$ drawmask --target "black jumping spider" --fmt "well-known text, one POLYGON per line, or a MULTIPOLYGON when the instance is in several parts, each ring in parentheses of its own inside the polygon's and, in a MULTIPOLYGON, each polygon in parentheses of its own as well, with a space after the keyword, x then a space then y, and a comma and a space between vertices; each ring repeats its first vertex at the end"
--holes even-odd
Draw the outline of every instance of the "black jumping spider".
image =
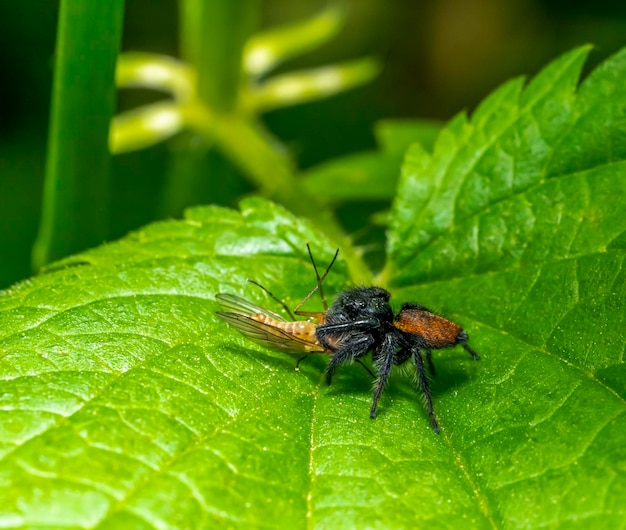
POLYGON ((417 304, 405 303, 395 317, 389 304, 390 292, 378 287, 356 287, 342 292, 330 309, 326 304, 322 285, 337 257, 338 251, 321 277, 310 250, 307 246, 316 277, 316 285, 292 312, 284 303, 259 283, 249 280, 262 289, 283 307, 289 319, 234 294, 222 293, 215 297, 225 310, 215 313, 252 341, 279 351, 302 354, 296 366, 309 354, 328 354, 330 358, 326 371, 326 382, 330 384, 335 368, 349 360, 362 364, 360 358, 372 351, 374 364, 378 373, 374 386, 374 397, 369 417, 375 418, 378 403, 388 379, 393 365, 400 365, 412 358, 417 374, 417 383, 424 397, 433 429, 440 432, 435 416, 424 361, 424 355, 430 371, 434 375, 431 351, 460 344, 477 360, 480 356, 467 345, 468 336, 461 327, 417 304), (319 291, 324 312, 304 312, 299 309, 316 291, 319 291), (295 316, 305 316, 310 320, 297 320, 295 316))
POLYGON ((343 291, 325 314, 325 322, 316 327, 316 334, 319 344, 333 352, 326 370, 326 380, 329 385, 336 368, 341 364, 359 359, 371 351, 378 376, 374 384, 374 394, 370 414, 371 419, 376 416, 377 405, 388 379, 393 365, 401 365, 411 358, 415 366, 418 385, 424 398, 433 429, 438 434, 439 428, 434 412, 424 361, 424 353, 432 374, 434 370, 431 357, 431 350, 446 348, 460 344, 478 361, 479 355, 467 345, 468 334, 457 324, 431 312, 423 306, 405 302, 395 317, 389 304, 390 292, 378 287, 357 287, 343 291))

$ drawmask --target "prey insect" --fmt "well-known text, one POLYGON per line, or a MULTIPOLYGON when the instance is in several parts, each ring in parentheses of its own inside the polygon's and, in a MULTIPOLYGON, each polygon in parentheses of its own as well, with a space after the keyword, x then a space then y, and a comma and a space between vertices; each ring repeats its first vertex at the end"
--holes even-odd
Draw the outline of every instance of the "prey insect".
MULTIPOLYGON (((328 306, 323 291, 323 282, 337 259, 339 248, 321 277, 312 255, 309 245, 307 247, 316 277, 316 285, 292 311, 286 304, 261 284, 249 278, 249 282, 259 287, 282 307, 289 317, 288 319, 273 311, 259 306, 252 302, 234 294, 222 293, 216 295, 216 299, 225 311, 216 312, 217 316, 224 320, 251 341, 270 349, 291 354, 302 354, 296 365, 297 370, 302 361, 310 354, 331 354, 333 350, 326 346, 321 345, 316 335, 316 327, 325 322, 325 315, 328 310, 328 306), (315 292, 319 292, 323 307, 323 312, 313 312, 301 311, 300 308, 312 297, 315 292), (297 320, 296 316, 308 318, 305 320, 297 320)), ((358 359, 358 362, 374 377, 371 371, 358 359)))

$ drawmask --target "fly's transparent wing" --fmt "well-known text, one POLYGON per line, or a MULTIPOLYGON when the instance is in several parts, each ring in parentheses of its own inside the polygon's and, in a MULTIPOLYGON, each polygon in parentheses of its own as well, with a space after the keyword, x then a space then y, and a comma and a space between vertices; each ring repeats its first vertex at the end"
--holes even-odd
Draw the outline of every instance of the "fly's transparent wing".
POLYGON ((238 313, 226 312, 217 312, 216 315, 238 330, 242 335, 256 343, 271 349, 289 353, 329 353, 319 344, 315 342, 306 340, 275 326, 255 320, 246 315, 238 313))
POLYGON ((244 315, 260 314, 264 314, 275 320, 282 322, 286 321, 284 317, 267 309, 261 307, 239 296, 227 293, 219 293, 215 298, 222 307, 227 310, 244 315))

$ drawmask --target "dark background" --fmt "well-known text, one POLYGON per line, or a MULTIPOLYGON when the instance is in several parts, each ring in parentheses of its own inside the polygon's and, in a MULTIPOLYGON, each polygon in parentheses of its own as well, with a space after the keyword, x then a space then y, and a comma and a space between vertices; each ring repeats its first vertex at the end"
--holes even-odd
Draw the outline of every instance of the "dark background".
MULTIPOLYGON (((336 39, 318 50, 282 66, 283 70, 311 67, 375 54, 385 62, 382 75, 368 86, 330 99, 268 113, 263 121, 291 150, 302 169, 332 157, 374 147, 372 123, 385 118, 430 118, 446 120, 459 111, 472 108, 502 81, 520 74, 533 75, 550 60, 576 46, 590 42, 597 47, 586 67, 587 71, 624 45, 626 30, 626 2, 567 0, 346 0, 349 11, 346 27, 336 39)), ((0 2, 0 252, 0 289, 30 275, 30 250, 37 231, 44 167, 58 4, 52 1, 30 0, 26 2, 0 2)), ((162 145, 138 152, 114 158, 112 240, 157 217, 158 190, 169 146, 162 145)), ((127 0, 122 49, 177 55, 177 3, 173 0, 127 0)), ((309 17, 328 4, 318 0, 265 0, 264 5, 264 27, 309 17)), ((120 108, 130 107, 155 96, 128 92, 120 93, 120 108)), ((230 187, 240 193, 250 189, 244 181, 230 187)), ((235 205, 235 195, 219 201, 235 205)), ((209 194, 199 202, 215 202, 209 194)), ((241 178, 233 170, 233 179, 241 178)))

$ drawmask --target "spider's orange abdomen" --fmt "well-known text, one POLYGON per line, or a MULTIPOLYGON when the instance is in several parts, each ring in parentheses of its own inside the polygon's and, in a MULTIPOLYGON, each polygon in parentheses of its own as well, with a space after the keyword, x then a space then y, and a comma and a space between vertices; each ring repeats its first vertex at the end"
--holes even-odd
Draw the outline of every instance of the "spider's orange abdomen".
POLYGON ((426 348, 438 349, 452 346, 457 343, 458 335, 462 332, 462 328, 458 325, 440 316, 423 309, 410 308, 401 310, 394 320, 394 326, 404 332, 419 335, 423 337, 426 343, 426 348))

